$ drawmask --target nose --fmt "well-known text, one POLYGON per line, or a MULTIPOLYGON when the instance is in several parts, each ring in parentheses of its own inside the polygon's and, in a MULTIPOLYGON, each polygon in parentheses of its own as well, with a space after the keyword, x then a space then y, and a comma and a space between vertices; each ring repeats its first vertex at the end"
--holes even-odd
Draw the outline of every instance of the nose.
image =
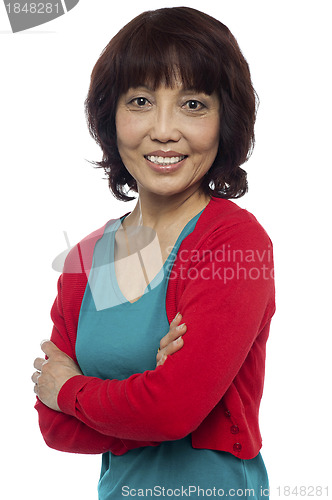
POLYGON ((156 141, 163 143, 172 142, 178 142, 181 137, 180 124, 172 107, 166 106, 158 106, 153 114, 150 132, 150 136, 151 140, 156 141))

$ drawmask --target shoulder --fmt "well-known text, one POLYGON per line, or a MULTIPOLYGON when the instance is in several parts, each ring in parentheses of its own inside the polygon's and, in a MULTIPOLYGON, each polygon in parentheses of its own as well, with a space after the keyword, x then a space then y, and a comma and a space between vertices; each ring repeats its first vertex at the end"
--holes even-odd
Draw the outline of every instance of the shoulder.
POLYGON ((102 226, 92 232, 79 241, 76 245, 69 249, 65 260, 62 273, 67 274, 73 274, 82 273, 87 274, 91 268, 93 253, 97 241, 102 237, 105 232, 105 230, 119 219, 111 219, 102 226))
POLYGON ((235 203, 229 200, 213 197, 200 218, 195 228, 197 245, 203 244, 207 242, 220 241, 224 243, 231 240, 242 240, 248 244, 261 242, 266 245, 273 245, 268 234, 252 213, 240 207, 235 203))

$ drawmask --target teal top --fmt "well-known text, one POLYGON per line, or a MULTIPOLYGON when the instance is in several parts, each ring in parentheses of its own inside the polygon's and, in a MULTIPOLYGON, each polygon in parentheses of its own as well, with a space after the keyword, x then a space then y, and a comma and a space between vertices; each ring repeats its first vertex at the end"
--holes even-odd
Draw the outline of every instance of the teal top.
MULTIPOLYGON (((194 229, 203 210, 186 224, 178 238, 171 253, 158 273, 146 288, 142 296, 135 302, 131 303, 123 295, 118 285, 115 272, 114 255, 115 233, 120 226, 124 217, 108 224, 101 239, 97 241, 94 251, 92 267, 80 310, 76 346, 76 355, 83 374, 104 379, 125 379, 136 373, 156 369, 156 355, 160 340, 169 331, 169 324, 166 312, 166 295, 168 278, 175 257, 181 243, 194 229)), ((136 496, 144 498, 163 497, 192 498, 230 496, 234 498, 242 498, 247 495, 252 499, 268 498, 268 479, 266 469, 260 452, 255 458, 248 460, 238 458, 227 452, 204 449, 193 449, 191 442, 191 434, 182 439, 173 441, 166 441, 155 447, 142 447, 132 450, 121 456, 114 455, 110 452, 103 454, 101 474, 98 488, 99 500, 118 499, 128 496, 136 496)))

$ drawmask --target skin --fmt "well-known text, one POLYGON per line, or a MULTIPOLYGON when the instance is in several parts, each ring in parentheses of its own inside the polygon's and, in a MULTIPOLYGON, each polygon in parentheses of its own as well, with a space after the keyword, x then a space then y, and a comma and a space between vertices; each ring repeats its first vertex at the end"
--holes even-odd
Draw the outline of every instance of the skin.
POLYGON ((217 154, 219 142, 219 100, 216 94, 209 95, 183 89, 181 84, 175 82, 174 88, 160 87, 154 91, 145 86, 131 89, 120 97, 117 108, 116 117, 117 142, 120 155, 127 169, 136 180, 139 196, 139 202, 124 222, 128 225, 138 223, 141 216, 144 225, 151 227, 162 237, 165 232, 169 233, 173 228, 183 226, 194 215, 207 205, 210 199, 200 188, 201 180, 212 164, 217 154), (144 156, 156 150, 172 150, 188 156, 180 170, 174 173, 164 174, 152 170, 144 156), (196 102, 197 109, 191 109, 191 103, 196 102))
MULTIPOLYGON (((116 115, 117 140, 119 152, 125 166, 137 182, 139 196, 135 209, 124 219, 124 227, 143 224, 154 229, 158 236, 163 255, 165 256, 165 248, 172 246, 183 228, 190 219, 206 207, 210 199, 201 188, 202 179, 212 164, 217 154, 219 142, 219 100, 216 94, 208 95, 191 90, 184 89, 180 83, 175 81, 172 88, 161 86, 154 90, 146 86, 130 89, 119 98, 116 115), (174 172, 163 173, 152 170, 145 156, 156 150, 175 151, 187 156, 180 168, 174 172)), ((37 358, 34 363, 35 371, 32 377, 35 392, 44 404, 57 411, 61 411, 57 403, 58 394, 63 385, 73 376, 82 375, 81 371, 74 361, 60 350, 50 341, 44 341, 40 347, 48 359, 37 358)), ((179 328, 182 317, 179 313, 171 322, 169 332, 160 340, 160 349, 156 357, 157 367, 163 365, 168 356, 182 348, 184 344, 182 337, 186 332, 186 324, 179 328)))

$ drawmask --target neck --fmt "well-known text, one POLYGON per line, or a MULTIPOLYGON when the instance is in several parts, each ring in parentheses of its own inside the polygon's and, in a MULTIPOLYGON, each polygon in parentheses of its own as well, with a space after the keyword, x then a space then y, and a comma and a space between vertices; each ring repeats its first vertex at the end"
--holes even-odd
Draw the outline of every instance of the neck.
POLYGON ((171 196, 166 197, 149 193, 148 197, 144 192, 139 192, 139 197, 136 205, 133 211, 125 220, 127 226, 132 225, 143 225, 151 228, 158 232, 175 226, 184 220, 188 220, 194 216, 207 206, 211 198, 199 188, 190 193, 186 192, 171 196))

